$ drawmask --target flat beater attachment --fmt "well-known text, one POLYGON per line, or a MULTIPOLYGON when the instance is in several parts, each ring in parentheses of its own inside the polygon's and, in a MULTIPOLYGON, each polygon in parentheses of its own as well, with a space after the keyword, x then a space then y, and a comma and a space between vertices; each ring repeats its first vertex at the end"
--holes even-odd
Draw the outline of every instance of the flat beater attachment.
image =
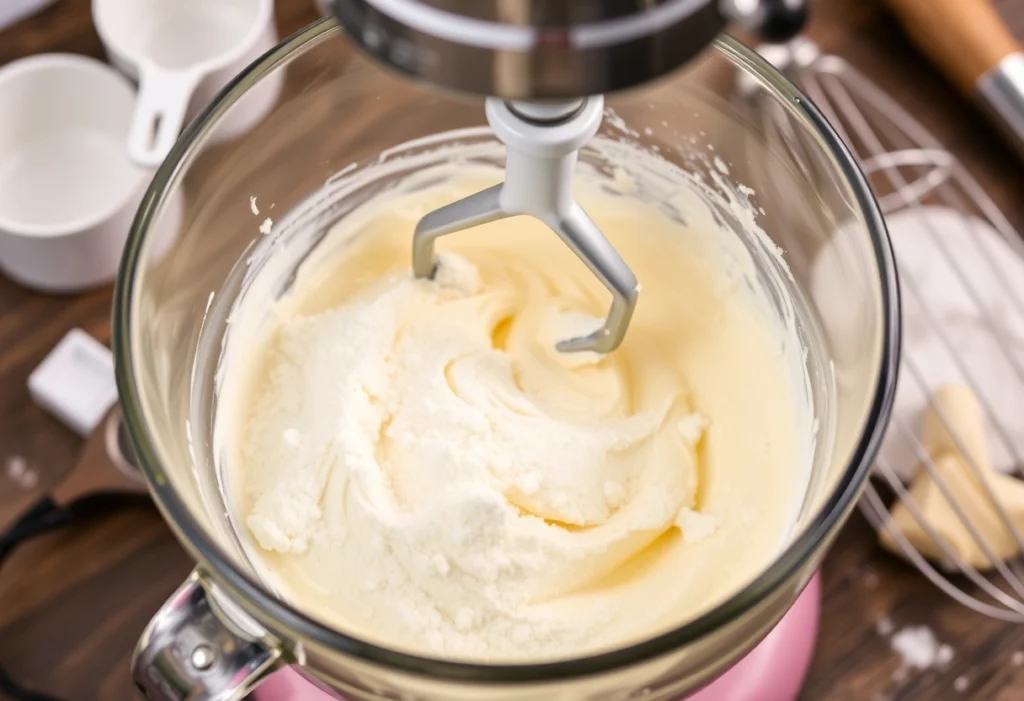
POLYGON ((573 176, 579 148, 595 135, 600 125, 603 109, 603 98, 599 96, 565 103, 509 103, 496 98, 487 98, 486 113, 489 124, 507 148, 506 178, 503 183, 476 193, 425 215, 416 226, 413 247, 413 270, 416 277, 431 278, 435 270, 434 247, 436 239, 451 233, 511 216, 528 215, 540 220, 553 230, 588 267, 612 294, 612 302, 603 326, 592 334, 560 341, 556 348, 562 352, 590 351, 608 353, 616 349, 623 340, 637 301, 639 287, 635 276, 608 240, 575 200, 572 193, 573 176))

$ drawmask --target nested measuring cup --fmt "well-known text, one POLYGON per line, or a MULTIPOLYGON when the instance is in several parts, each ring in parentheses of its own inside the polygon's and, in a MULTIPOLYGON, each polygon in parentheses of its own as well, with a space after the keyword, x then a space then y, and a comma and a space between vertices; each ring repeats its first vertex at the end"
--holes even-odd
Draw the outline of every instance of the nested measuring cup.
MULTIPOLYGON (((786 249, 793 263, 785 294, 796 306, 819 427, 809 485, 789 540, 756 578, 701 615, 622 648, 539 664, 480 664, 437 659, 388 648, 324 624, 274 595, 257 577, 231 526, 212 450, 215 379, 227 317, 249 267, 251 249, 267 235, 301 248, 316 246, 334 221, 405 174, 400 167, 357 188, 347 186, 349 174, 388 161, 396 147, 415 153, 415 140, 448 131, 451 144, 490 139, 480 105, 428 93, 377 68, 354 53, 332 21, 325 20, 293 36, 247 70, 189 127, 160 169, 140 209, 127 247, 116 294, 114 345, 125 421, 141 468, 161 512, 198 564, 193 576, 156 616, 140 642, 133 672, 152 698, 238 698, 276 668, 294 663, 318 686, 351 699, 558 699, 676 698, 707 683, 754 646, 786 612, 811 577, 831 540, 857 500, 882 435, 894 390, 899 331, 898 296, 892 256, 878 207, 849 154, 815 108, 775 71, 737 41, 723 37, 690 68, 657 85, 608 100, 618 118, 605 118, 603 136, 653 150, 688 170, 720 171, 715 157, 732 164, 729 177, 754 189, 763 231, 786 249), (262 81, 282 80, 282 96, 260 126, 231 143, 203 148, 247 103, 262 81), (845 237, 844 264, 829 289, 812 291, 806 264, 833 237, 845 237), (814 295, 854 299, 869 312, 853 320, 863 327, 833 339, 819 317, 829 302, 814 295), (769 149, 759 109, 778 109, 791 147, 769 149), (741 76, 754 87, 758 100, 734 100, 734 85, 741 76), (172 223, 167 202, 180 196, 185 216, 172 223)), ((738 226, 734 233, 752 248, 764 245, 738 226)), ((584 150, 580 160, 605 169, 591 150, 584 150)))
MULTIPOLYGON (((117 68, 139 82, 139 95, 127 140, 128 153, 136 163, 155 167, 164 159, 196 104, 205 104, 237 73, 275 44, 277 39, 272 0, 176 0, 172 2, 157 0, 93 0, 93 20, 111 61, 117 68)), ((231 138, 260 119, 265 107, 253 97, 248 112, 235 114, 231 128, 226 123, 219 134, 221 139, 231 138)), ((261 90, 272 98, 277 85, 267 80, 261 90)))

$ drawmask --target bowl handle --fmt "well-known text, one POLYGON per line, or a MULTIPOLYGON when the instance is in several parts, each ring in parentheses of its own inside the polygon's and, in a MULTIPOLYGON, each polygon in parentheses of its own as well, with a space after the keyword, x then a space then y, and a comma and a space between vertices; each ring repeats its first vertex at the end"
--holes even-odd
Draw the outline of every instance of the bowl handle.
POLYGON ((253 690, 267 675, 286 664, 286 648, 246 615, 233 607, 230 618, 219 603, 213 584, 198 567, 160 609, 143 632, 132 659, 132 678, 145 697, 154 701, 237 701, 253 690))

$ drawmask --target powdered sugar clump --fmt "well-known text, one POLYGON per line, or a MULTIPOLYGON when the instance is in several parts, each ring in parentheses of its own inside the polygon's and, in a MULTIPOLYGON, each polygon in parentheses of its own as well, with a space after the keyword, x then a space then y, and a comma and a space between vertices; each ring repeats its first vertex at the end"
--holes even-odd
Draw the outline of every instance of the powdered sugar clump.
POLYGON ((901 668, 921 671, 947 664, 952 660, 954 653, 950 646, 939 642, 933 630, 926 626, 910 626, 897 631, 890 640, 891 649, 901 656, 901 668))

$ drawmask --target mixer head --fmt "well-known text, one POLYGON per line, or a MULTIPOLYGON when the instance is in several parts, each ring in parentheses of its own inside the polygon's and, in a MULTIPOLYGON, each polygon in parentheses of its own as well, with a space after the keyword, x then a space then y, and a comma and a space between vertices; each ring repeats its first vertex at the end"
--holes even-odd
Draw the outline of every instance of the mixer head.
POLYGON ((770 41, 790 38, 802 27, 806 11, 805 0, 330 0, 332 12, 356 44, 380 62, 428 84, 483 97, 491 96, 511 100, 539 100, 576 98, 617 91, 649 82, 679 68, 703 50, 731 21, 770 41))
POLYGON ((612 304, 602 327, 589 335, 559 342, 558 350, 611 352, 622 342, 640 292, 636 278, 606 238, 572 197, 572 178, 579 148, 599 130, 604 94, 648 83, 682 66, 708 46, 731 21, 769 40, 784 40, 800 30, 806 15, 806 0, 330 0, 331 11, 356 44, 381 63, 428 85, 486 98, 487 121, 508 150, 505 182, 425 215, 417 227, 413 247, 413 270, 418 277, 431 277, 436 269, 433 245, 438 237, 505 217, 525 214, 541 220, 557 233, 612 294, 612 304))

